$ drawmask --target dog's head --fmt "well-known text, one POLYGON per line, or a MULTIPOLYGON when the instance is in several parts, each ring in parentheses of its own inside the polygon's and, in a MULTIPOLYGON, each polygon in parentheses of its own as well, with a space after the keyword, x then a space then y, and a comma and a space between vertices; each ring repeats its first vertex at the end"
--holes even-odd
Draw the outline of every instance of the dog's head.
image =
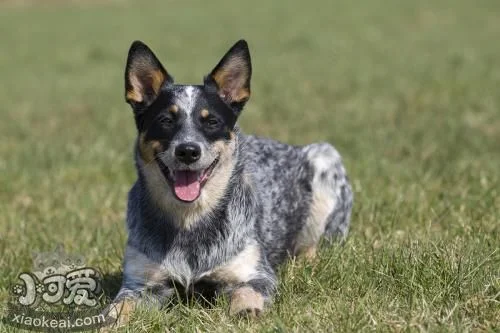
POLYGON ((180 202, 189 203, 195 202, 203 193, 204 188, 221 181, 221 177, 227 180, 227 174, 232 170, 229 166, 232 162, 236 137, 234 130, 236 121, 244 105, 250 96, 251 62, 247 43, 241 39, 229 50, 213 70, 206 76, 202 85, 178 85, 173 83, 173 78, 153 53, 144 43, 137 41, 132 44, 128 56, 125 74, 125 87, 126 101, 132 106, 139 135, 137 148, 140 168, 149 169, 152 178, 156 177, 154 186, 168 188, 173 197, 180 202))

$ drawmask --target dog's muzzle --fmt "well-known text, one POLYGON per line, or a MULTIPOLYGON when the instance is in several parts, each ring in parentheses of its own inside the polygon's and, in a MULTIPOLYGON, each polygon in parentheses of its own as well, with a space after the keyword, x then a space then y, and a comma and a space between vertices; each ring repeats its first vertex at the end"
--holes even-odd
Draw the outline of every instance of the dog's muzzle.
POLYGON ((193 202, 200 196, 202 187, 207 181, 219 160, 217 157, 209 167, 203 170, 175 170, 171 171, 158 157, 157 160, 161 170, 167 181, 172 187, 176 198, 184 202, 193 202))

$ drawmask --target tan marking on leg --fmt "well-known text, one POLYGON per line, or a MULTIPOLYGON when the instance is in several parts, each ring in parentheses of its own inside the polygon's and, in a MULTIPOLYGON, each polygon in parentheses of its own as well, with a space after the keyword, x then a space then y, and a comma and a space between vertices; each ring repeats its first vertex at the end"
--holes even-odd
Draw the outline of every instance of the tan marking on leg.
POLYGON ((201 117, 203 118, 207 118, 209 115, 209 111, 205 109, 201 110, 201 117))
POLYGON ((125 326, 129 322, 132 315, 136 308, 137 303, 136 300, 130 299, 123 299, 118 302, 110 304, 103 314, 105 318, 105 321, 110 325, 100 329, 100 332, 108 332, 117 328, 125 326))
POLYGON ((324 231, 328 216, 333 210, 335 202, 335 199, 330 196, 321 189, 313 190, 313 195, 311 203, 309 216, 306 221, 303 228, 298 236, 295 248, 295 254, 310 252, 310 248, 315 248, 321 237, 324 231))
POLYGON ((316 245, 315 245, 304 249, 301 253, 307 261, 314 261, 317 257, 317 249, 316 245))
POLYGON ((240 283, 250 281, 256 274, 260 256, 260 249, 257 244, 253 244, 249 245, 237 255, 224 265, 204 274, 211 279, 222 281, 226 283, 240 283))
POLYGON ((231 315, 239 315, 243 314, 253 318, 258 317, 264 309, 264 298, 262 294, 257 292, 251 287, 242 287, 235 290, 232 295, 231 298, 229 313, 231 315))

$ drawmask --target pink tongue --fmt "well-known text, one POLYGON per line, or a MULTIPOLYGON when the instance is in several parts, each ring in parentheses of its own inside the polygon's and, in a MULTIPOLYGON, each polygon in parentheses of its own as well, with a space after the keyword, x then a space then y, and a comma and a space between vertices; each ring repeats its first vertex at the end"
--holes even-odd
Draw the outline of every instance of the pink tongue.
POLYGON ((175 173, 174 190, 177 197, 181 200, 191 202, 197 199, 200 194, 200 182, 198 178, 198 173, 194 171, 176 171, 175 173))

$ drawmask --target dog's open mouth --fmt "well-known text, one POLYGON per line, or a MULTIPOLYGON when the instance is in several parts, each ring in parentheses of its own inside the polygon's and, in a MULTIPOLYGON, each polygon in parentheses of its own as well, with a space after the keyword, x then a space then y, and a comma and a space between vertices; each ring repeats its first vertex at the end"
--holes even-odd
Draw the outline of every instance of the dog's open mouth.
POLYGON ((203 170, 174 170, 171 172, 160 159, 157 159, 163 174, 172 187, 175 195, 180 200, 186 202, 193 202, 199 197, 203 186, 205 184, 212 172, 218 162, 218 158, 216 158, 209 167, 203 170))

